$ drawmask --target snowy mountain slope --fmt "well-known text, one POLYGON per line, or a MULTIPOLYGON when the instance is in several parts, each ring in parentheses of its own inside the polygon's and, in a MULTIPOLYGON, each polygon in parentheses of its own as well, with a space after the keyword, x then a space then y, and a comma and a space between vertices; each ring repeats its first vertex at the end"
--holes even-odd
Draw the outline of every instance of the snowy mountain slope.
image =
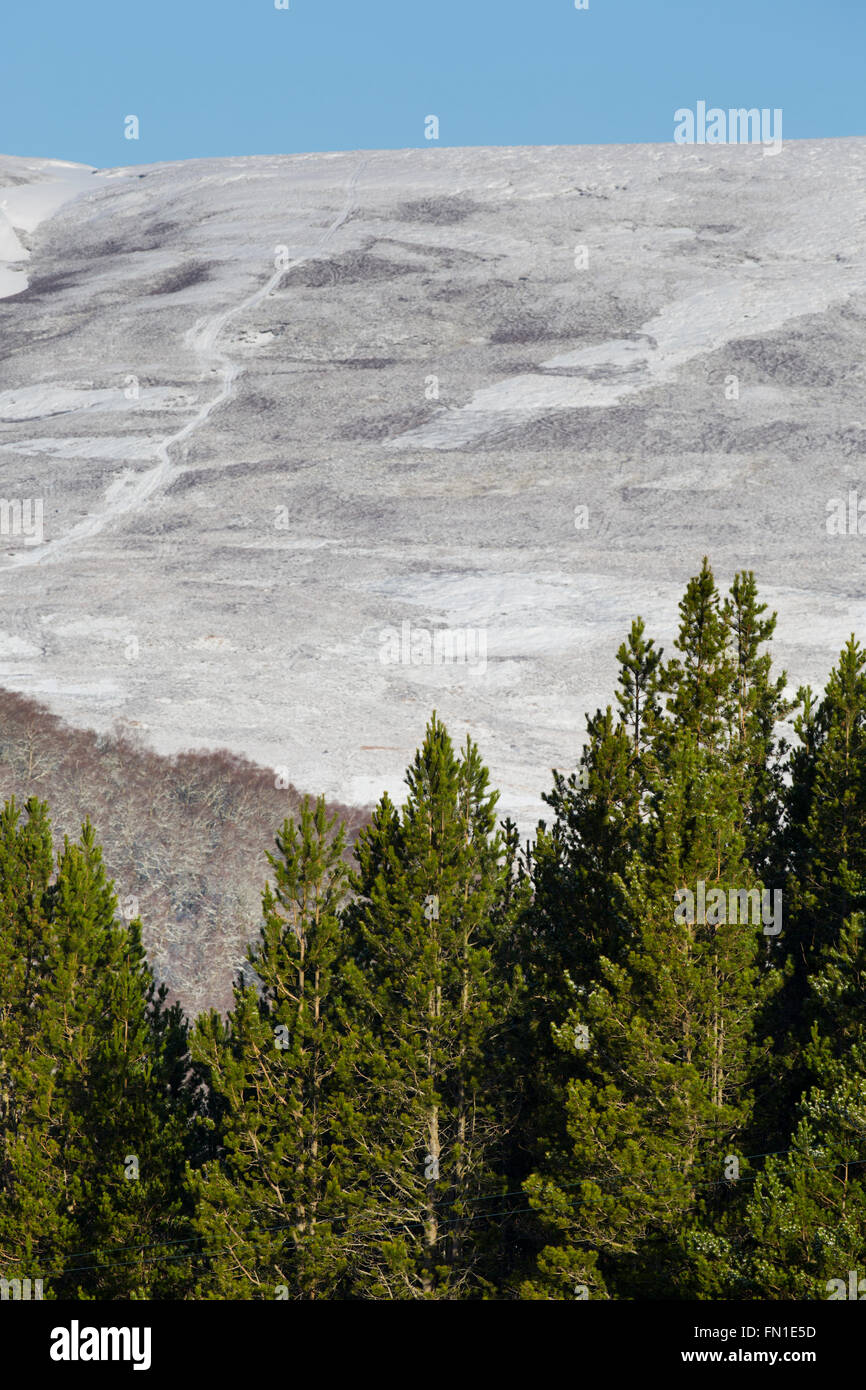
POLYGON ((2 160, 2 176, 0 180, 0 298, 19 293, 27 287, 26 263, 30 255, 26 242, 42 222, 54 215, 63 204, 86 191, 92 185, 92 176, 97 172, 90 167, 55 160, 6 158, 2 160))
POLYGON ((226 744, 290 775, 295 783, 356 804, 400 789, 402 772, 435 705, 459 740, 467 729, 481 744, 507 809, 528 827, 552 765, 572 766, 581 742, 583 711, 611 698, 615 647, 637 611, 670 642, 681 589, 706 552, 726 584, 734 567, 751 566, 781 618, 776 653, 793 678, 819 684, 849 631, 865 632, 863 536, 827 534, 827 502, 866 490, 863 344, 866 321, 865 140, 788 143, 775 159, 750 146, 406 151, 201 161, 110 171, 0 158, 0 259, 8 262, 0 303, 0 497, 44 500, 44 536, 0 535, 0 683, 45 700, 58 714, 101 729, 120 717, 142 728, 158 749, 226 744), (473 664, 412 664, 401 659, 443 625, 477 657, 473 664))

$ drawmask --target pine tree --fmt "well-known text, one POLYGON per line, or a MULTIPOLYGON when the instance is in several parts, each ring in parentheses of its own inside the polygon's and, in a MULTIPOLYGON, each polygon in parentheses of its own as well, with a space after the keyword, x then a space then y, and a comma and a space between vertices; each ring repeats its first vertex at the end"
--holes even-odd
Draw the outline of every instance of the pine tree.
POLYGON ((754 1184, 740 1239, 731 1241, 727 1253, 730 1296, 776 1299, 816 1299, 850 1297, 850 1274, 854 1271, 856 1284, 866 1275, 866 1020, 862 996, 866 983, 866 921, 861 913, 844 922, 837 944, 824 947, 820 969, 809 981, 805 1007, 812 1029, 804 1058, 806 1080, 788 1153, 769 1157, 754 1184))
POLYGON ((782 871, 781 824, 784 801, 783 766, 788 744, 776 736, 776 727, 791 713, 793 705, 785 696, 787 677, 784 671, 773 680, 771 654, 763 648, 772 640, 776 625, 776 613, 764 618, 768 605, 758 603, 756 580, 751 570, 736 574, 724 609, 734 657, 736 689, 734 757, 745 764, 746 817, 745 822, 746 855, 756 875, 778 876, 782 871))
MULTIPOLYGON (((12 1017, 29 993, 31 1013, 9 1054, 14 1060, 6 1075, 7 1104, 0 1220, 0 1248, 11 1265, 34 1264, 49 1287, 46 1296, 86 1298, 168 1296, 177 1281, 143 1253, 182 1215, 180 1194, 185 1128, 177 1059, 185 1050, 184 1026, 178 1010, 165 1008, 165 990, 157 991, 141 949, 140 923, 122 924, 116 919, 116 900, 91 826, 85 823, 78 846, 65 841, 53 882, 47 881, 51 847, 46 808, 28 802, 28 825, 18 833, 18 846, 29 865, 31 886, 23 901, 15 886, 21 883, 19 868, 4 853, 3 878, 5 903, 18 898, 17 927, 12 915, 11 940, 25 936, 37 944, 27 959, 28 982, 24 995, 11 985, 12 1017)), ((10 806, 3 816, 2 836, 7 852, 15 841, 17 812, 10 806)))
POLYGON ((349 1076, 351 1044, 343 1018, 340 976, 344 946, 339 916, 346 889, 345 834, 320 797, 314 808, 305 798, 298 822, 288 818, 276 838, 277 853, 268 855, 275 879, 263 890, 261 939, 248 953, 250 979, 241 976, 235 988, 235 1005, 225 1022, 214 1012, 197 1020, 191 1048, 210 1096, 214 1159, 189 1178, 196 1201, 195 1227, 207 1257, 198 1288, 205 1297, 317 1299, 337 1296, 346 1268, 352 1181, 345 1156, 347 1135, 344 1092, 349 1076))
MULTIPOLYGON (((738 1160, 752 1117, 751 1083, 769 1042, 757 1038, 759 1010, 778 986, 778 973, 768 969, 761 927, 731 920, 731 903, 760 886, 748 858, 748 813, 756 757, 734 757, 740 696, 748 734, 750 691, 767 679, 753 643, 740 666, 731 652, 731 620, 706 561, 680 603, 679 654, 662 670, 661 685, 668 696, 666 719, 654 714, 645 749, 640 823, 625 873, 611 876, 610 887, 619 893, 620 941, 600 959, 594 978, 568 977, 572 1006, 552 1033, 571 1073, 565 1096, 567 1143, 553 1134, 547 1157, 526 1188, 553 1240, 540 1252, 537 1277, 524 1286, 525 1297, 573 1297, 575 1288, 595 1297, 707 1296, 706 1237, 720 1221, 721 1184, 731 1160, 738 1160), (695 910, 702 884, 711 910, 695 910)), ((755 601, 746 586, 739 590, 742 609, 755 601)))
POLYGON ((640 1297, 698 1296, 695 1232, 712 1221, 710 1207, 730 1156, 737 1158, 751 1117, 749 1080, 756 1061, 755 1015, 768 984, 761 980, 760 929, 713 918, 720 902, 730 904, 730 892, 752 887, 743 859, 737 800, 722 771, 704 767, 692 737, 676 750, 670 783, 658 807, 658 868, 634 857, 623 890, 624 916, 631 925, 624 963, 602 960, 599 980, 592 987, 574 987, 574 1007, 554 1035, 562 1051, 571 1056, 573 1076, 566 1095, 569 1149, 527 1184, 535 1206, 560 1237, 539 1259, 543 1296, 569 1297, 572 1284, 585 1285, 591 1296, 640 1297), (676 907, 675 890, 706 882, 709 910, 688 917, 676 907))
POLYGON ((618 651, 618 716, 609 707, 587 718, 587 736, 578 771, 567 776, 554 770, 554 786, 543 798, 555 814, 551 828, 542 822, 525 857, 533 892, 518 918, 516 937, 525 985, 520 1020, 513 1043, 513 1059, 523 1090, 521 1131, 509 1167, 509 1185, 522 1183, 555 1136, 565 1139, 562 1093, 567 1079, 566 1060, 554 1043, 552 1030, 570 1008, 569 983, 586 984, 597 976, 601 957, 616 960, 625 939, 621 899, 614 884, 640 845, 650 770, 655 766, 654 741, 659 731, 662 652, 646 637, 643 620, 637 619, 618 651))
POLYGON ((795 727, 803 743, 793 762, 793 783, 791 791, 793 861, 791 865, 794 880, 792 933, 801 982, 813 969, 822 949, 836 942, 843 920, 866 907, 866 653, 852 635, 828 679, 824 697, 814 711, 810 690, 802 691, 804 709, 795 727))
POLYGON ((620 666, 616 696, 620 711, 621 722, 625 725, 634 754, 639 760, 652 746, 652 742, 659 728, 662 650, 656 648, 653 638, 645 638, 645 625, 643 619, 638 618, 633 621, 627 641, 621 644, 616 656, 620 666))
POLYGON ((783 943, 788 977, 765 1027, 786 1042, 785 1050, 766 1086, 767 1149, 788 1144, 795 1107, 809 1082, 805 1053, 809 1040, 808 1022, 809 977, 817 973, 826 950, 838 943, 845 920, 866 909, 866 655, 852 635, 830 675, 823 697, 817 701, 808 686, 799 691, 800 712, 794 726, 799 742, 790 759, 791 778, 786 797, 786 826, 784 831, 786 927, 783 943))
POLYGON ((469 739, 457 758, 445 729, 434 713, 407 777, 408 799, 400 815, 385 797, 357 845, 356 903, 350 915, 355 945, 347 976, 352 992, 356 1034, 356 1122, 361 1137, 354 1152, 357 1182, 364 1190, 367 1228, 354 1253, 355 1293, 364 1298, 462 1297, 486 1287, 493 1268, 489 1251, 499 1232, 483 1215, 488 1199, 503 1187, 496 1168, 507 1126, 498 1102, 496 1040, 508 1015, 510 986, 498 969, 503 903, 509 891, 501 837, 495 831, 495 802, 478 751, 469 739))
POLYGON ((50 924, 45 901, 53 869, 52 835, 46 806, 32 798, 26 805, 27 821, 20 825, 21 813, 13 798, 0 812, 0 1277, 48 1281, 48 1276, 63 1267, 65 1254, 74 1238, 74 1220, 56 1198, 54 1177, 61 1164, 60 1134, 50 1125, 55 1066, 39 1032, 44 1014, 44 992, 49 983, 46 964, 50 943, 50 924))
POLYGON ((735 700, 738 687, 738 675, 730 647, 730 616, 721 599, 708 560, 704 557, 701 572, 690 581, 679 605, 680 621, 679 633, 674 645, 682 655, 666 663, 661 683, 668 696, 667 707, 671 717, 670 729, 675 732, 686 729, 692 732, 699 747, 717 750, 725 744, 735 713, 735 700))

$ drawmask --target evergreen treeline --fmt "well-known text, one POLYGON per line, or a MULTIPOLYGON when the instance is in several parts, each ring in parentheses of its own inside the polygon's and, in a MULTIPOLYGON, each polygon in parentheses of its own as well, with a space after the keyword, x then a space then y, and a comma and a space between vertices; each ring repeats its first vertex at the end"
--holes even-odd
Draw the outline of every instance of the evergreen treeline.
POLYGON ((55 857, 47 807, 33 799, 0 815, 0 1276, 43 1280, 45 1297, 203 1299, 820 1299, 866 1261, 866 654, 852 636, 819 699, 806 687, 790 702, 767 654, 775 624, 745 571, 722 596, 706 561, 683 595, 674 654, 667 657, 636 619, 620 649, 616 703, 590 717, 580 767, 555 777, 534 841, 522 847, 513 823, 496 824, 496 796, 474 743, 456 749, 435 713, 408 773, 404 807, 383 797, 347 859, 344 828, 319 799, 282 824, 270 856, 260 935, 235 986, 232 1010, 187 1021, 155 986, 135 923, 123 923, 90 825, 55 857), (798 743, 790 748, 777 731, 792 715, 798 743))

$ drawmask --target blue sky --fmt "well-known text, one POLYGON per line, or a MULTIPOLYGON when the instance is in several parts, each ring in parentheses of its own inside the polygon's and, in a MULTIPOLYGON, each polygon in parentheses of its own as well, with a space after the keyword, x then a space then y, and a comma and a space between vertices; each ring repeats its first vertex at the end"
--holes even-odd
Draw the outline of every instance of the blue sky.
POLYGON ((290 10, 275 10, 274 0, 77 0, 23 0, 5 7, 0 55, 0 152, 75 160, 104 167, 196 157, 425 146, 424 118, 439 116, 441 146, 627 143, 672 140, 674 111, 705 99, 709 105, 783 108, 785 139, 866 134, 866 0, 589 0, 589 10, 576 11, 573 0, 290 0, 290 10), (141 120, 139 141, 124 139, 124 117, 133 114, 141 120))

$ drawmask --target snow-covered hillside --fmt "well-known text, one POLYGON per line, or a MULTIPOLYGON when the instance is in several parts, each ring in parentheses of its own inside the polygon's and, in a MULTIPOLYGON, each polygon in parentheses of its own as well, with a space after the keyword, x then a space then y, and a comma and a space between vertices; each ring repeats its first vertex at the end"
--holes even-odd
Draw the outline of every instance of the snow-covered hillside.
POLYGON ((60 206, 92 186, 92 177, 97 171, 85 166, 52 160, 2 159, 0 165, 0 298, 19 293, 27 287, 26 263, 30 255, 27 245, 30 236, 42 222, 56 213, 60 206))
POLYGON ((101 729, 126 719, 161 749, 227 745, 289 775, 296 785, 358 804, 401 791, 401 776, 435 705, 457 738, 476 737, 509 811, 528 829, 554 766, 573 766, 582 740, 584 710, 612 699, 616 646, 637 612, 670 643, 681 589, 707 553, 725 584, 736 567, 751 567, 780 617, 777 655, 794 681, 820 683, 847 633, 866 633, 865 536, 827 534, 827 502, 866 492, 863 355, 866 332, 866 140, 791 142, 773 159, 754 146, 429 150, 211 160, 103 171, 42 160, 0 158, 0 498, 31 504, 0 538, 0 684, 39 698, 72 721, 101 729))

